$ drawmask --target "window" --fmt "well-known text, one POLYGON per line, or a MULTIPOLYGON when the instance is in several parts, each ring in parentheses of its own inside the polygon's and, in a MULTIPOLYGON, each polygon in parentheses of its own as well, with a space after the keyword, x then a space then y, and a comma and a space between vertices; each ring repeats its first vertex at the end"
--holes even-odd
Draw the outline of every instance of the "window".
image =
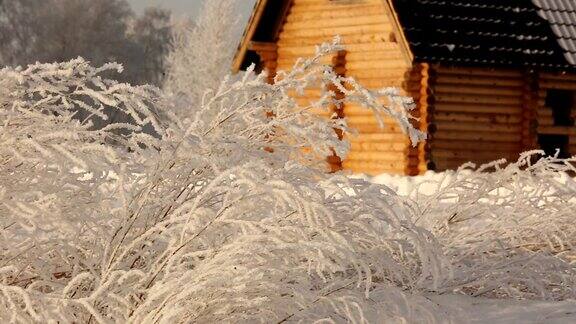
POLYGON ((554 122, 554 126, 574 126, 574 120, 571 113, 574 102, 574 92, 566 90, 551 89, 547 91, 546 100, 546 106, 552 109, 553 120, 554 122))
POLYGON ((545 151, 546 155, 554 155, 558 149, 559 151, 559 158, 567 158, 571 156, 568 151, 569 147, 569 138, 567 134, 562 128, 574 126, 574 118, 572 112, 575 101, 575 93, 569 90, 549 89, 546 96, 545 103, 546 107, 552 110, 552 127, 544 134, 538 134, 538 142, 541 149, 545 151))
POLYGON ((538 140, 540 148, 544 151, 547 156, 551 156, 555 155, 557 150, 560 150, 558 158, 569 158, 570 156, 568 149, 569 149, 569 140, 568 136, 564 135, 542 134, 538 136, 538 140))

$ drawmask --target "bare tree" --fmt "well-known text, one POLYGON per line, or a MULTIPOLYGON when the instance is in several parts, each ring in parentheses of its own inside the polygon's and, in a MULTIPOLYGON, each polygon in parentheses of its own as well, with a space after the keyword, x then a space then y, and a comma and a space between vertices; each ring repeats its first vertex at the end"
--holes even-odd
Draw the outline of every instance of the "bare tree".
POLYGON ((155 85, 161 85, 164 78, 165 62, 165 58, 168 53, 172 30, 171 25, 171 15, 169 11, 158 8, 152 7, 146 9, 142 16, 138 17, 134 22, 131 32, 131 36, 138 47, 138 54, 144 59, 139 64, 141 78, 155 85))
POLYGON ((0 65, 17 65, 21 62, 28 61, 37 39, 34 35, 34 30, 38 29, 38 20, 32 18, 37 14, 34 6, 38 1, 33 0, 7 1, 0 0, 0 44, 3 44, 0 48, 0 65))
POLYGON ((238 26, 237 12, 239 2, 235 0, 212 0, 205 3, 202 14, 197 21, 187 20, 181 22, 175 26, 171 49, 167 59, 165 89, 179 99, 179 109, 176 113, 185 118, 189 117, 199 104, 206 90, 217 88, 224 77, 229 74, 232 59, 237 43, 237 36, 235 32, 238 26))

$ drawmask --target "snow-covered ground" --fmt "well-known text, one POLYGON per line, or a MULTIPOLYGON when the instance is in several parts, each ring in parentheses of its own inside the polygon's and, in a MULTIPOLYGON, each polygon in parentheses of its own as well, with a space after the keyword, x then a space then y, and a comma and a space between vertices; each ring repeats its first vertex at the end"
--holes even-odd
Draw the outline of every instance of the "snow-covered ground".
MULTIPOLYGON (((438 172, 428 171, 422 175, 416 176, 405 176, 389 174, 382 174, 371 177, 361 174, 353 175, 352 178, 357 178, 366 180, 378 184, 382 184, 392 189, 398 194, 402 196, 411 196, 417 193, 422 195, 429 196, 436 194, 441 189, 456 179, 457 175, 460 178, 468 176, 472 173, 466 169, 457 173, 453 171, 438 172)), ((576 180, 565 173, 558 173, 556 179, 559 183, 572 189, 576 189, 576 180)))
POLYGON ((446 295, 444 296, 429 296, 428 298, 439 305, 442 309, 456 313, 459 312, 467 321, 467 323, 484 324, 511 324, 520 323, 524 324, 549 323, 561 324, 570 323, 576 323, 576 301, 562 301, 558 302, 536 301, 502 300, 454 295, 446 295))

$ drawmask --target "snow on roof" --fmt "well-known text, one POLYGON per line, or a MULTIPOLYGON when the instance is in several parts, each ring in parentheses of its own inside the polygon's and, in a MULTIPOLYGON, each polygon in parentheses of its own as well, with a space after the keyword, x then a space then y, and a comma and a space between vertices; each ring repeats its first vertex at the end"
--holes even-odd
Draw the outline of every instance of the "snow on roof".
POLYGON ((539 16, 545 19, 549 22, 559 44, 564 51, 564 56, 569 63, 576 66, 576 3, 572 0, 531 0, 539 8, 538 12, 539 16))
POLYGON ((576 71, 576 3, 572 0, 454 0, 394 0, 393 4, 416 60, 430 62, 447 63, 461 65, 476 65, 538 68, 576 71))

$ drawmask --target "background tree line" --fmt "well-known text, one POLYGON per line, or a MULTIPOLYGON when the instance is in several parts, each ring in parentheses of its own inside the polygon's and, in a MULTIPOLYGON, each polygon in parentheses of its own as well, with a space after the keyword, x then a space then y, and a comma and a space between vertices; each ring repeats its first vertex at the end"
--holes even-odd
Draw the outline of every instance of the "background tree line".
POLYGON ((23 66, 37 62, 63 62, 80 56, 90 61, 96 66, 113 61, 123 64, 124 68, 120 81, 136 84, 152 84, 160 86, 163 81, 165 58, 168 51, 172 32, 170 12, 159 8, 149 8, 141 15, 136 15, 126 0, 0 0, 0 66, 23 66))

